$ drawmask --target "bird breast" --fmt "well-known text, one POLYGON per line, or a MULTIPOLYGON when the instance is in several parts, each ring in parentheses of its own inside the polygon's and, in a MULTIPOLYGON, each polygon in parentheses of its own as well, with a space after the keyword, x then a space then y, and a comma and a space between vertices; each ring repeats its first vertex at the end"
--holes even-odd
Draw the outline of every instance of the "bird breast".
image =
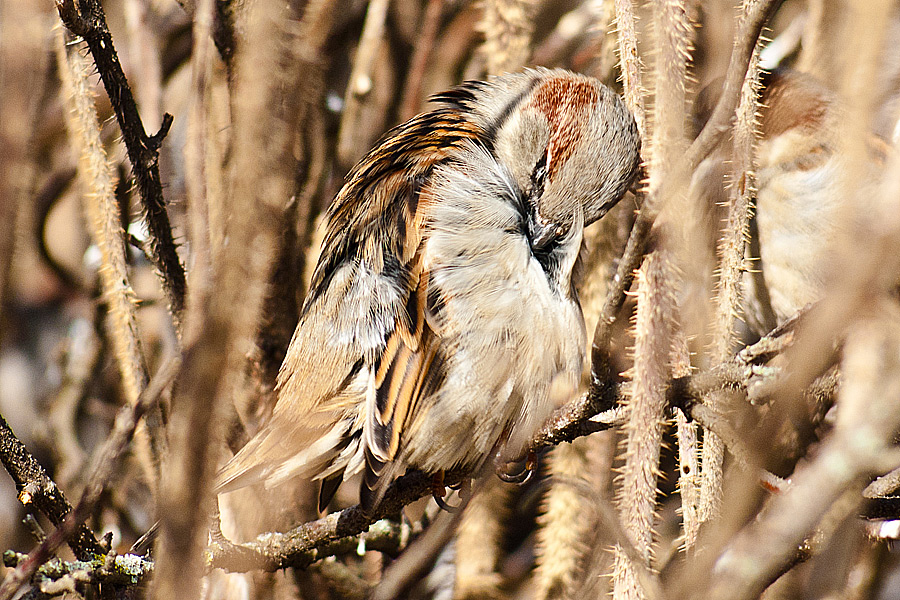
POLYGON ((551 397, 563 402, 575 391, 582 368, 585 331, 580 307, 571 289, 572 269, 581 247, 581 227, 552 250, 555 268, 549 268, 532 253, 514 179, 496 160, 474 148, 458 163, 439 168, 434 175, 432 193, 442 200, 431 205, 423 254, 424 270, 430 273, 428 319, 447 352, 445 383, 427 400, 429 410, 418 410, 408 438, 440 440, 436 448, 407 447, 406 462, 426 471, 436 471, 453 465, 474 466, 493 449, 504 431, 511 436, 506 443, 506 454, 517 455, 557 404, 551 397))

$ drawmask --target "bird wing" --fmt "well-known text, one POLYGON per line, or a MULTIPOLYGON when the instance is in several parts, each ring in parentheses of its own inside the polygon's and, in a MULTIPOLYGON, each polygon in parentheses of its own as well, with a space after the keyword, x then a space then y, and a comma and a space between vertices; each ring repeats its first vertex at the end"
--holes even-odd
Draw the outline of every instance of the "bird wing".
POLYGON ((362 501, 375 505, 402 466, 394 462, 403 443, 402 434, 421 396, 435 385, 439 375, 438 338, 424 320, 428 275, 422 269, 421 250, 431 196, 427 186, 433 168, 452 158, 453 152, 466 143, 479 142, 484 133, 457 108, 444 107, 428 112, 391 130, 375 148, 356 166, 330 208, 322 250, 300 318, 277 381, 278 400, 271 421, 219 472, 218 487, 223 492, 264 480, 269 487, 295 476, 332 478, 347 468, 352 472, 361 468, 364 455, 366 474, 362 501))

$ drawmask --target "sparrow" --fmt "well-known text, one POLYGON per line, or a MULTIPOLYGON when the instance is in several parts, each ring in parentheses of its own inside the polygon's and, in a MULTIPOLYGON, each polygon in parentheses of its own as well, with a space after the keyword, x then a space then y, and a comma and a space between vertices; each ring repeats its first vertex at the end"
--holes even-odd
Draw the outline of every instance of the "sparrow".
POLYGON ((844 198, 840 190, 842 162, 837 149, 840 111, 833 93, 811 76, 787 69, 779 69, 766 76, 761 96, 759 139, 756 151, 757 174, 756 227, 758 238, 758 256, 751 255, 754 270, 744 275, 748 291, 745 302, 748 321, 758 334, 762 335, 786 321, 806 305, 819 299, 824 289, 829 261, 830 243, 840 227, 839 212, 844 198))
MULTIPOLYGON (((844 203, 858 202, 858 198, 849 198, 843 187, 851 167, 839 149, 844 111, 835 93, 809 74, 786 68, 779 68, 763 75, 754 162, 756 166, 756 202, 747 254, 749 267, 744 276, 744 314, 748 325, 755 335, 763 336, 792 317, 804 307, 819 300, 825 292, 833 265, 834 242, 847 227, 844 203)), ((724 179, 728 158, 719 155, 709 158, 717 165, 709 171, 705 185, 717 188, 708 194, 718 202, 726 201, 724 179)), ((879 162, 883 162, 883 144, 873 136, 869 142, 871 172, 861 174, 854 181, 857 188, 863 188, 868 180, 875 181, 879 162)), ((698 106, 712 107, 715 91, 704 90, 698 106)), ((861 205, 856 212, 867 212, 861 205)))
POLYGON ((277 379, 277 401, 271 419, 219 472, 219 494, 262 481, 268 489, 295 477, 321 480, 320 511, 326 506, 341 482, 363 471, 359 501, 366 512, 377 506, 391 481, 410 468, 439 476, 449 470, 475 471, 491 456, 519 457, 558 399, 573 394, 581 378, 587 337, 575 286, 584 227, 602 217, 626 192, 638 172, 640 141, 635 121, 616 94, 595 79, 565 71, 540 68, 479 81, 469 81, 431 98, 436 107, 390 130, 352 170, 328 211, 321 253, 299 321, 277 379))

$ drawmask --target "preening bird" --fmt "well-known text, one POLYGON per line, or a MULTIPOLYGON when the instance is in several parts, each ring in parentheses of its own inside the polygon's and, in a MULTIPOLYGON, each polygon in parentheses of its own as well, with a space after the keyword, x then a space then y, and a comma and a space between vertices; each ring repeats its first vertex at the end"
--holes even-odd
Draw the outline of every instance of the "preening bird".
POLYGON ((638 171, 640 142, 635 122, 617 95, 595 79, 562 70, 535 69, 482 81, 470 81, 432 98, 437 107, 392 129, 354 168, 329 210, 322 250, 300 318, 277 381, 278 400, 270 421, 219 473, 220 493, 262 481, 269 488, 296 476, 321 480, 320 509, 329 501, 340 482, 364 470, 360 501, 369 510, 379 503, 389 483, 409 467, 436 475, 452 469, 476 469, 494 454, 517 458, 556 404, 550 399, 575 393, 582 371, 586 343, 584 322, 573 282, 582 246, 582 228, 603 216, 627 191, 638 171))

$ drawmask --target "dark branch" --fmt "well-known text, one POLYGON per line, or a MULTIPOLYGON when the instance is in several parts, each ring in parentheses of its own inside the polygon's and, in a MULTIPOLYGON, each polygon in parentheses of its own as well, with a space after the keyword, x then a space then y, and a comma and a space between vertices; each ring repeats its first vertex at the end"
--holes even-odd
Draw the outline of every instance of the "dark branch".
MULTIPOLYGON (((54 526, 60 526, 73 509, 65 495, 51 479, 44 469, 16 436, 2 416, 0 416, 0 461, 12 478, 18 491, 20 500, 25 506, 32 504, 49 519, 54 526)), ((107 551, 86 526, 82 525, 75 530, 68 543, 75 555, 82 560, 90 560, 96 555, 104 555, 107 551)))
POLYGON ((83 38, 87 44, 115 112, 140 195, 149 233, 151 258, 160 275, 170 308, 177 325, 183 311, 186 285, 184 269, 177 252, 161 186, 158 150, 172 123, 172 115, 164 114, 160 131, 152 135, 146 133, 135 101, 115 50, 102 7, 98 0, 79 0, 77 9, 74 0, 57 0, 57 7, 61 20, 72 33, 83 38))
MULTIPOLYGON (((7 575, 0 590, 0 600, 7 600, 49 560, 61 545, 68 542, 79 559, 89 561, 106 556, 109 550, 99 543, 84 523, 95 507, 119 463, 120 458, 127 448, 140 420, 174 378, 179 361, 171 359, 162 366, 134 405, 122 408, 117 417, 112 432, 93 458, 85 488, 79 503, 73 510, 57 487, 41 469, 38 473, 28 472, 34 479, 24 483, 20 498, 29 492, 30 487, 39 488, 32 482, 39 482, 45 487, 58 492, 60 501, 65 502, 66 509, 63 515, 57 520, 35 500, 36 504, 58 528, 48 536, 7 575), (77 550, 75 540, 79 540, 79 544, 85 544, 86 548, 77 550)), ((19 480, 12 470, 22 464, 28 464, 29 457, 35 466, 40 467, 0 417, 2 441, 2 461, 19 486, 19 480), (7 446, 13 448, 12 459, 7 463, 7 446)), ((54 506, 54 511, 58 511, 60 507, 54 506)))

